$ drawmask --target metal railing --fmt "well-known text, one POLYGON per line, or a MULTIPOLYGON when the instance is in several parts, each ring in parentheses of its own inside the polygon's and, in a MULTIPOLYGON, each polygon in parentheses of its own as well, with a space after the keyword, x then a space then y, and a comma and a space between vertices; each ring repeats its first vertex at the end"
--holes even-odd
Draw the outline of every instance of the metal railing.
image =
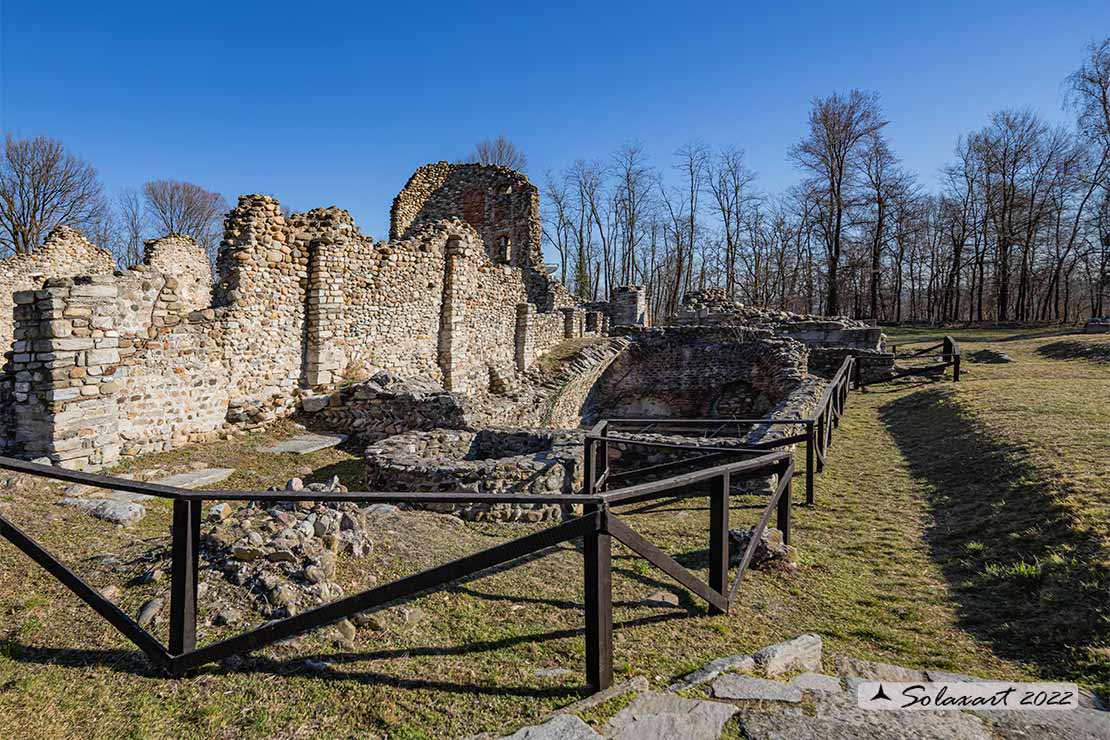
POLYGON ((898 355, 898 345, 892 345, 892 352, 879 356, 859 356, 857 364, 856 387, 862 390, 867 386, 889 381, 904 377, 942 373, 949 367, 953 367, 953 382, 959 382, 961 371, 961 349, 959 344, 952 336, 944 336, 941 342, 898 355), (896 371, 892 374, 875 380, 870 380, 864 377, 863 364, 880 360, 892 362, 909 359, 916 359, 930 355, 940 356, 940 361, 923 365, 909 367, 896 371))
MULTIPOLYGON (((844 413, 858 365, 855 357, 847 356, 829 382, 811 414, 806 417, 720 418, 678 419, 640 418, 621 418, 604 420, 587 435, 586 456, 589 460, 591 446, 619 440, 610 433, 617 431, 639 434, 691 434, 707 440, 724 436, 743 437, 755 427, 762 425, 793 426, 803 428, 802 432, 768 440, 750 443, 738 448, 698 447, 704 454, 718 456, 745 450, 753 452, 780 448, 804 443, 806 447, 806 483, 805 500, 808 506, 815 503, 815 475, 824 469, 835 429, 839 428, 840 420, 844 413)), ((606 465, 597 474, 599 484, 603 486, 612 477, 606 465)), ((621 442, 635 441, 628 438, 619 438, 621 442)), ((587 480, 586 491, 591 491, 587 480)))
MULTIPOLYGON (((172 500, 170 617, 168 646, 159 640, 10 521, 0 515, 0 535, 37 563, 146 654, 152 662, 175 676, 213 661, 248 652, 403 598, 409 598, 497 566, 522 564, 530 555, 567 541, 582 540, 587 684, 597 692, 612 683, 612 539, 616 539, 708 603, 715 614, 730 610, 759 538, 774 509, 785 541, 790 538, 790 489, 794 468, 792 452, 751 450, 752 457, 663 479, 614 489, 612 476, 597 475, 597 451, 591 434, 587 436, 585 466, 587 486, 584 494, 488 494, 468 492, 278 492, 196 491, 99 475, 0 457, 0 469, 60 481, 163 498, 172 500), (202 506, 205 501, 283 502, 328 501, 414 504, 459 503, 561 504, 565 511, 580 505, 583 511, 556 525, 464 557, 204 646, 197 646, 197 594, 202 506), (617 516, 616 509, 632 503, 693 494, 707 496, 710 502, 710 558, 708 582, 703 581, 617 516), (727 583, 729 558, 728 526, 730 485, 733 481, 774 476, 777 483, 731 584, 727 583)), ((681 452, 699 456, 705 450, 693 446, 669 445, 681 452)))

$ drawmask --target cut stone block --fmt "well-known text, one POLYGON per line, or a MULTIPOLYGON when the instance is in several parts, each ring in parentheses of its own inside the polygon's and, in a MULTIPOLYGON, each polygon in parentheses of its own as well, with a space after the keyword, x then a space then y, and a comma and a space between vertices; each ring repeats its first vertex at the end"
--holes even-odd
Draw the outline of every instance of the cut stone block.
POLYGON ((801 701, 803 695, 801 689, 795 686, 784 684, 769 680, 736 674, 727 674, 718 678, 712 685, 713 697, 732 700, 769 701, 796 703, 801 701))
POLYGON ((610 719, 605 729, 605 736, 614 740, 669 740, 676 737, 685 740, 718 740, 725 724, 738 710, 734 705, 713 701, 689 699, 663 693, 648 692, 639 695, 632 703, 610 719))
POLYGON ((198 470, 176 474, 153 481, 158 484, 188 489, 196 489, 220 482, 231 476, 236 470, 231 468, 207 468, 198 470))
POLYGON ((583 720, 573 715, 559 715, 544 723, 524 728, 511 735, 505 736, 499 740, 599 740, 603 737, 589 727, 583 720))
POLYGON ((302 410, 308 413, 315 413, 320 411, 328 406, 331 398, 329 395, 317 395, 306 397, 302 399, 301 404, 302 410))
POLYGON ((347 435, 329 433, 325 434, 305 434, 283 441, 263 450, 264 452, 272 454, 290 453, 301 454, 307 454, 339 445, 347 439, 347 435))

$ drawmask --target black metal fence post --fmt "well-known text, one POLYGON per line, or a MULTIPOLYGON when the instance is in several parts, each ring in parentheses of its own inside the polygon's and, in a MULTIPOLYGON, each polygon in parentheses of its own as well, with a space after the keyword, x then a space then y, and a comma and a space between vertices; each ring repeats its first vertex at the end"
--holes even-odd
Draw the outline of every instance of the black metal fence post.
POLYGON ((814 490, 815 480, 815 449, 814 447, 816 435, 814 422, 810 420, 806 422, 806 433, 807 437, 806 446, 806 505, 813 505, 815 500, 815 494, 814 490))
MULTIPOLYGON (((609 443, 607 439, 602 439, 597 446, 597 450, 600 457, 600 463, 595 467, 598 476, 604 476, 607 480, 609 469, 609 443)), ((609 433, 609 428, 606 424, 599 434, 603 437, 607 438, 609 433)), ((608 486, 607 481, 600 487, 603 492, 608 486)))
POLYGON ((823 458, 827 448, 827 436, 826 427, 825 410, 821 409, 818 413, 817 420, 817 439, 818 449, 820 453, 817 458, 816 465, 816 472, 822 472, 824 468, 823 458))
MULTIPOLYGON (((709 587, 726 597, 728 589, 729 543, 729 501, 730 477, 727 473, 710 481, 709 503, 710 507, 710 534, 709 587)), ((710 605, 709 614, 724 614, 724 610, 710 605)))
MULTIPOLYGON (((584 535, 585 623, 585 643, 587 683, 593 693, 608 688, 612 683, 613 672, 612 633, 611 536, 600 528, 584 535)), ((587 505, 586 514, 598 511, 597 505, 587 505)))
POLYGON ((778 502, 777 509, 777 527, 782 533, 783 539, 783 543, 788 545, 790 541, 791 515, 791 498, 792 478, 794 470, 792 462, 784 468, 780 474, 780 478, 785 477, 786 481, 784 490, 778 502))
POLYGON ((172 537, 172 559, 169 652, 175 656, 196 649, 196 619, 198 564, 201 510, 202 501, 175 500, 173 504, 172 537))
POLYGON ((584 442, 583 462, 584 494, 589 495, 596 493, 595 488, 596 473, 595 466, 594 441, 587 432, 584 442))

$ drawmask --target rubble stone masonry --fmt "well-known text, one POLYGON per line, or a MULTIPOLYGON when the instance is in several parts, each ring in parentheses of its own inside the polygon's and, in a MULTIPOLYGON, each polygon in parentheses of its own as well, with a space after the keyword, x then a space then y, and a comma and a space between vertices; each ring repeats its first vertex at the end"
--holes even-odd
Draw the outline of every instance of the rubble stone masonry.
MULTIPOLYGON (((524 370, 563 339, 601 332, 605 324, 597 306, 588 313, 544 270, 537 193, 525 176, 503 168, 438 163, 419 169, 393 204, 393 239, 380 243, 361 233, 346 211, 330 206, 287 217, 274 197, 244 194, 226 218, 214 289, 206 255, 192 240, 175 234, 147 242, 144 264, 117 274, 48 281, 16 294, 15 351, 0 380, 0 391, 11 400, 8 419, 0 417, 0 442, 14 443, 17 452, 76 467, 98 468, 121 455, 161 450, 217 434, 225 424, 258 426, 295 411, 302 396, 387 372, 399 377, 426 378, 455 393, 485 392, 524 370)), ((64 269, 111 270, 99 252, 72 230, 60 229, 48 241, 44 255, 71 254, 64 269), (85 263, 73 255, 92 254, 85 263)), ((2 274, 36 275, 30 268, 8 269, 2 274)))
POLYGON ((0 355, 9 351, 13 338, 13 305, 11 298, 14 292, 40 287, 44 279, 50 277, 66 277, 84 274, 109 274, 115 269, 115 261, 110 253, 88 241, 75 229, 65 226, 58 226, 48 234, 42 246, 33 253, 16 255, 0 260, 0 301, 4 302, 3 312, 0 316, 0 355))

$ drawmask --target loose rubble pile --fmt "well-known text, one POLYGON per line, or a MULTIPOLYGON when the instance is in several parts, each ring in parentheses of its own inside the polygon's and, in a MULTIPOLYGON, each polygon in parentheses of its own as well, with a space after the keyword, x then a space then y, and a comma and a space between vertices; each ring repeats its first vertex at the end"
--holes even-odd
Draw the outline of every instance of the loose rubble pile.
MULTIPOLYGON (((204 533, 202 555, 214 567, 221 570, 228 581, 236 586, 247 586, 271 618, 280 618, 343 597, 343 588, 334 580, 337 554, 343 553, 354 558, 363 558, 373 550, 373 544, 367 534, 364 517, 377 510, 373 506, 360 508, 357 503, 298 501, 267 505, 253 501, 237 507, 232 503, 217 503, 208 510, 208 519, 215 524, 204 533)), ((347 489, 335 477, 327 483, 305 483, 294 477, 284 490, 346 493, 347 489)), ((216 618, 215 622, 230 621, 226 616, 216 618)))
MULTIPOLYGON (((718 740, 728 730, 728 737, 743 737, 752 740, 807 740, 811 738, 885 740, 896 738, 910 740, 1101 740, 1110 726, 1110 716, 1097 698, 1081 692, 1080 708, 1063 711, 881 711, 862 709, 857 704, 857 686, 866 681, 919 682, 923 681, 972 682, 986 679, 934 670, 920 670, 837 655, 832 660, 836 675, 821 673, 824 663, 822 639, 809 633, 753 653, 717 659, 661 691, 652 691, 642 676, 563 709, 543 723, 500 738, 510 740, 718 740), (632 701, 596 730, 576 715, 629 692, 636 692, 632 701)), ((486 734, 470 740, 490 740, 495 736, 486 734)))
MULTIPOLYGON (((750 562, 750 567, 757 569, 778 569, 792 572, 798 569, 796 547, 783 543, 783 535, 780 530, 766 526, 761 533, 750 562)), ((745 530, 729 530, 729 551, 732 564, 738 564, 751 542, 755 527, 745 530)))

